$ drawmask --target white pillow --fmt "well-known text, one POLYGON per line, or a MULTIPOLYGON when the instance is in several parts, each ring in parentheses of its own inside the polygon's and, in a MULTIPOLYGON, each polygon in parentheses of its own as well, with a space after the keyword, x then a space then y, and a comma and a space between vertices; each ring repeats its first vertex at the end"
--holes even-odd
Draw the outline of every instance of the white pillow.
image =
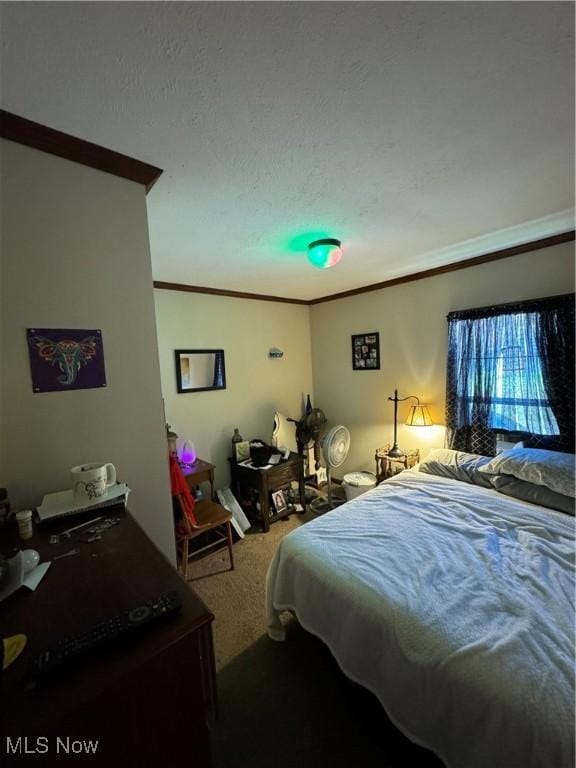
POLYGON ((479 472, 494 475, 510 475, 527 482, 546 487, 555 492, 566 496, 575 497, 575 455, 539 449, 514 447, 499 454, 487 464, 479 468, 479 472))

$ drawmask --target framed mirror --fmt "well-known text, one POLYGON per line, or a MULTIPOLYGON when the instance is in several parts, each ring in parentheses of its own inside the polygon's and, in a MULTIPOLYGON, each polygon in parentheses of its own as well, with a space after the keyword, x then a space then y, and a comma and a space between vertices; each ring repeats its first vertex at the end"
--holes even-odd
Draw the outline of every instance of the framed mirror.
POLYGON ((203 350, 175 350, 176 375, 177 389, 178 393, 226 389, 226 383, 224 349, 205 349, 203 350))

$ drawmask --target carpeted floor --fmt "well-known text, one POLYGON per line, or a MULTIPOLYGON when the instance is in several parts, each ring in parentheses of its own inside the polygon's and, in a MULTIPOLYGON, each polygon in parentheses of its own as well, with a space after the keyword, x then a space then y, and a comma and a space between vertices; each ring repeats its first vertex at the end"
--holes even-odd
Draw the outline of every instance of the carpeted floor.
POLYGON ((266 571, 277 545, 284 535, 307 520, 307 516, 292 515, 290 519, 272 524, 269 534, 253 533, 234 545, 235 571, 222 571, 228 567, 227 553, 216 553, 193 565, 191 585, 215 615, 214 638, 218 677, 219 715, 213 731, 214 768, 347 768, 374 764, 386 768, 413 766, 425 768, 442 768, 440 761, 431 753, 412 744, 390 723, 376 698, 369 692, 348 680, 341 672, 327 647, 302 629, 294 619, 289 622, 287 642, 275 643, 266 636, 264 604, 266 571))

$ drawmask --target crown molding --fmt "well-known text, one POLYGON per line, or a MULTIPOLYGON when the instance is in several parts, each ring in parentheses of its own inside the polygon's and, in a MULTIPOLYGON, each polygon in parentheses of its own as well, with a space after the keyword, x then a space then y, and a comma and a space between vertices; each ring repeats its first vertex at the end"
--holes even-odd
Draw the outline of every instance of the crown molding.
POLYGON ((154 288, 254 300, 277 302, 311 306, 318 304, 349 297, 431 277, 535 251, 575 240, 576 231, 572 229, 569 231, 483 254, 467 259, 438 266, 410 274, 397 277, 384 281, 314 299, 307 300, 212 288, 160 281, 154 281, 154 288))
MULTIPOLYGON (((565 209, 549 215, 497 230, 443 247, 422 253, 415 256, 410 265, 410 272, 414 273, 458 262, 482 255, 503 251, 509 248, 533 243, 575 229, 575 216, 574 209, 565 209)), ((407 272, 401 272, 401 267, 397 272, 389 274, 388 280, 400 277, 407 272)))
POLYGON ((575 230, 566 232, 526 243, 483 254, 472 258, 450 263, 414 273, 401 276, 377 283, 371 284, 347 291, 310 300, 310 305, 322 303, 374 291, 393 286, 452 272, 546 248, 566 242, 575 241, 575 230))
POLYGON ((303 305, 308 305, 311 303, 307 300, 252 293, 198 286, 177 283, 158 281, 153 281, 154 288, 159 289, 222 296, 243 299, 255 300, 303 305))
POLYGON ((130 157, 32 121, 4 110, 0 110, 0 137, 120 177, 142 184, 149 191, 162 173, 161 169, 130 157))

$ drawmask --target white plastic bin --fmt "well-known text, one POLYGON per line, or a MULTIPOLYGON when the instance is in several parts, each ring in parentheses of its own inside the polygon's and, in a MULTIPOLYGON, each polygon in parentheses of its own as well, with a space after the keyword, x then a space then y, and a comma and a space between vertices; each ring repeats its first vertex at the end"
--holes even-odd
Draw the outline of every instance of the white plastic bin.
POLYGON ((375 487, 376 483, 376 477, 372 473, 366 472, 352 472, 343 476, 343 485, 346 494, 346 498, 348 501, 375 487))

